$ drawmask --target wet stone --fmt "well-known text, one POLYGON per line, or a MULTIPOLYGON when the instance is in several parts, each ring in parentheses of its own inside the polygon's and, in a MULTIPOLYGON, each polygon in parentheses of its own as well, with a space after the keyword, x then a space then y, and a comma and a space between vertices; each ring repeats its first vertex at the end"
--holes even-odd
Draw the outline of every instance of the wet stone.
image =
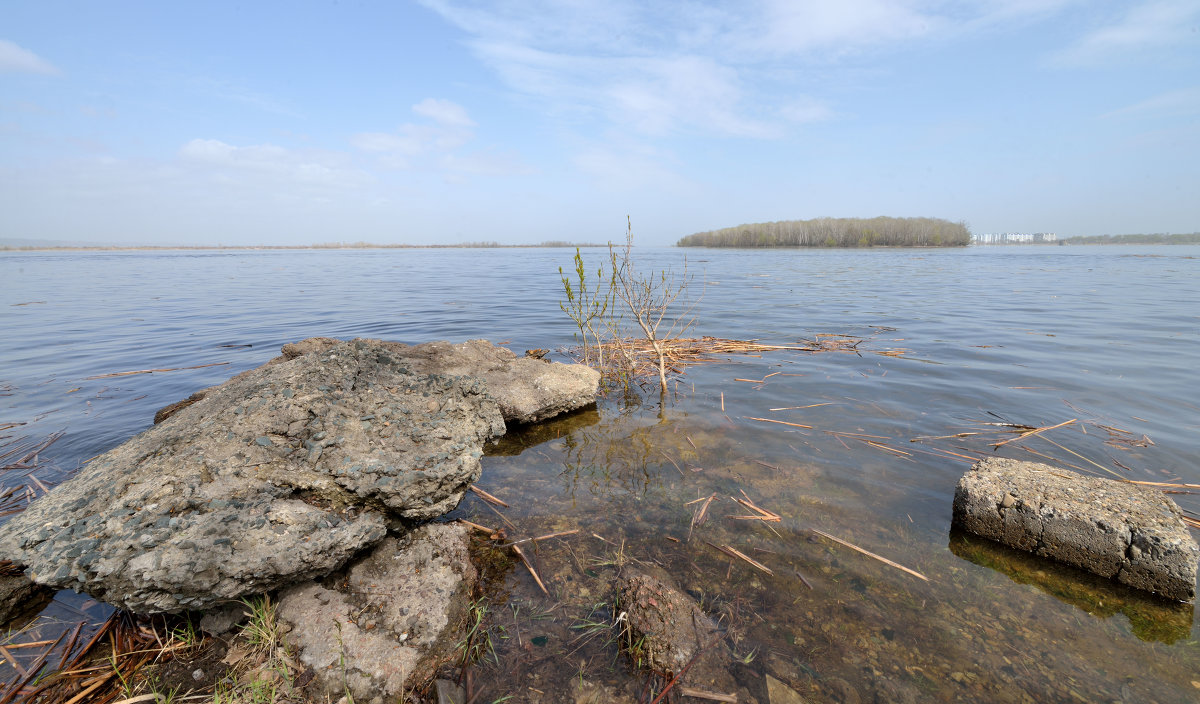
POLYGON ((990 457, 978 463, 959 480, 954 499, 954 522, 969 532, 1023 550, 1081 568, 1128 585, 1180 601, 1193 601, 1200 550, 1184 523, 1178 506, 1159 490, 1130 483, 1084 476, 1043 464, 990 457))

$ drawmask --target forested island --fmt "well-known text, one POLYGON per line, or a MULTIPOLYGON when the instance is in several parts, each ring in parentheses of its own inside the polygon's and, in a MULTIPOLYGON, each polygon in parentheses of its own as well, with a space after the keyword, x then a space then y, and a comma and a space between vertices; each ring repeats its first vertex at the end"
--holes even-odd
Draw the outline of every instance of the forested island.
POLYGON ((871 219, 855 218, 822 218, 749 224, 694 234, 681 238, 676 246, 723 247, 829 247, 856 248, 883 246, 892 247, 965 247, 969 243, 970 233, 965 223, 925 217, 876 217, 871 219))
POLYGON ((1088 236, 1077 236, 1059 239, 1056 243, 1061 245, 1094 244, 1112 245, 1123 244, 1200 244, 1200 231, 1188 234, 1167 234, 1163 233, 1145 234, 1110 235, 1088 236))

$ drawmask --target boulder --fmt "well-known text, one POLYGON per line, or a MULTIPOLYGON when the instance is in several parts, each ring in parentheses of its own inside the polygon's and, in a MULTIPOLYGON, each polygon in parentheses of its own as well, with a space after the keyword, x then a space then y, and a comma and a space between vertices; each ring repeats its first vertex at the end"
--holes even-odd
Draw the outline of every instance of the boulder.
POLYGON ((990 457, 974 465, 958 482, 953 505, 954 522, 969 532, 1013 547, 1075 566, 1128 585, 1180 601, 1193 601, 1200 549, 1187 530, 1177 505, 1159 490, 1124 482, 1084 476, 1043 464, 990 457))
POLYGON ((302 663, 311 668, 323 692, 332 700, 349 693, 355 702, 398 701, 409 688, 428 682, 441 662, 456 656, 469 614, 470 595, 479 577, 468 556, 468 528, 458 524, 426 524, 400 538, 388 537, 363 558, 352 564, 343 575, 290 588, 281 593, 278 615, 285 632, 284 639, 302 663))
POLYGON ((139 612, 201 610, 220 601, 266 591, 328 573, 383 537, 388 514, 414 519, 435 517, 453 508, 479 473, 483 443, 505 431, 499 408, 478 378, 420 373, 394 355, 392 346, 370 340, 332 343, 322 351, 300 355, 245 372, 121 446, 93 460, 77 474, 0 528, 0 556, 28 566, 28 575, 38 583, 84 592, 119 606, 139 612))

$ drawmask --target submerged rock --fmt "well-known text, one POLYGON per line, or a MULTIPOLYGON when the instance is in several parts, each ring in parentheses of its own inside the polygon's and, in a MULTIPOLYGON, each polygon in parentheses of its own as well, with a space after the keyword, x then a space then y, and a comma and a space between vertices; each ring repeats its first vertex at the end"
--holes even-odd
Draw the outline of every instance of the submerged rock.
MULTIPOLYGON (((737 692, 736 682, 729 670, 730 664, 727 651, 721 642, 722 634, 715 623, 692 598, 662 578, 635 570, 627 570, 619 579, 617 587, 620 609, 625 612, 634 645, 630 654, 643 666, 669 678, 686 671, 680 679, 680 685, 725 694, 737 692)), ((738 701, 749 701, 748 695, 742 691, 738 701)))
POLYGON ((1200 549, 1187 530, 1178 507, 1160 491, 1129 483, 1084 476, 1042 464, 990 457, 977 463, 959 480, 954 500, 954 521, 969 532, 1044 557, 1052 558, 1128 585, 1181 601, 1193 601, 1200 549))
MULTIPOLYGON (((266 591, 328 573, 384 536, 388 516, 427 520, 453 508, 479 474, 483 443, 505 432, 501 409, 483 378, 513 376, 510 406, 528 395, 561 410, 595 401, 595 372, 561 371, 548 382, 544 370, 571 367, 527 360, 540 374, 520 376, 488 343, 405 345, 368 340, 345 342, 316 338, 285 346, 283 356, 201 393, 201 397, 150 429, 99 458, 0 528, 0 556, 27 565, 30 578, 39 583, 83 592, 140 613, 201 609, 228 599, 266 591), (465 359, 494 359, 474 369, 465 359), (437 349, 448 355, 439 368, 437 349)), ((522 419, 551 411, 522 410, 522 419)))
POLYGON ((427 524, 400 538, 389 537, 349 568, 343 577, 296 586, 281 593, 278 616, 287 631, 285 638, 303 664, 312 668, 323 691, 333 698, 349 693, 355 702, 397 701, 408 689, 431 678, 439 663, 456 655, 469 613, 470 596, 478 577, 468 555, 468 529, 458 524, 427 524))

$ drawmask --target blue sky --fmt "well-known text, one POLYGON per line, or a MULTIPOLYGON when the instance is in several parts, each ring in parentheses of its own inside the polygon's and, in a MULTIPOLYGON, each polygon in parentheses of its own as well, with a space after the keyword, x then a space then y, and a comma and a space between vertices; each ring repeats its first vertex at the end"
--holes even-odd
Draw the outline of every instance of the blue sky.
POLYGON ((591 0, 484 2, 64 2, 7 3, 0 13, 0 237, 157 244, 306 244, 332 241, 395 243, 604 241, 621 239, 627 213, 639 244, 665 245, 693 232, 750 222, 832 216, 932 216, 966 221, 974 232, 1047 231, 1067 235, 1200 231, 1200 0, 993 0, 766 0, 722 3, 591 0))

